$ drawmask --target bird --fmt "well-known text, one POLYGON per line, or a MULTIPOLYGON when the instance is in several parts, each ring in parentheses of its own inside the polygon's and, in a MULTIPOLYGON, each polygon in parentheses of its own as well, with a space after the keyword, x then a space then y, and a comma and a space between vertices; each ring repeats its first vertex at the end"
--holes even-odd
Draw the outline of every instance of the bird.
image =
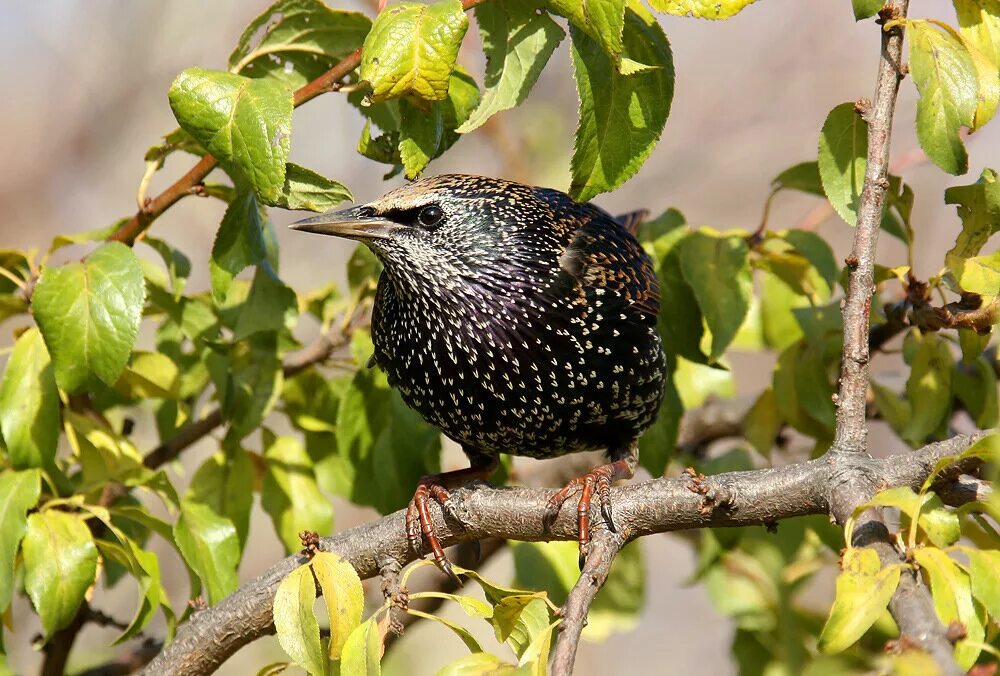
POLYGON ((594 450, 607 451, 607 462, 561 488, 548 502, 545 521, 551 522, 571 494, 581 493, 577 511, 581 568, 590 539, 590 505, 596 492, 604 519, 612 530, 611 482, 632 478, 638 462, 638 438, 655 420, 662 401, 668 367, 656 321, 661 307, 655 267, 632 232, 644 211, 617 218, 592 203, 577 202, 564 192, 484 176, 444 174, 409 183, 365 204, 317 215, 291 224, 292 229, 360 241, 378 257, 383 268, 377 283, 371 322, 374 351, 370 364, 383 370, 406 404, 463 448, 471 467, 421 478, 405 513, 408 543, 420 557, 422 535, 439 569, 458 580, 433 530, 428 504, 434 501, 461 524, 447 489, 491 476, 501 453, 541 459, 594 450))

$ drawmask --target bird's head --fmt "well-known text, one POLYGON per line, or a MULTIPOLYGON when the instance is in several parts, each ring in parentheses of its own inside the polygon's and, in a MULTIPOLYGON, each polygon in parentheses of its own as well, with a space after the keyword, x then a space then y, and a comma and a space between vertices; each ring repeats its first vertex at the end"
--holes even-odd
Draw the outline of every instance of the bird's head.
POLYGON ((556 251, 561 237, 554 223, 551 195, 555 192, 493 178, 451 174, 421 180, 396 189, 371 202, 305 219, 292 225, 292 229, 357 240, 369 247, 381 260, 390 277, 401 282, 416 281, 451 288, 459 287, 463 281, 481 281, 485 276, 502 277, 511 275, 519 265, 538 266, 544 251, 556 251))

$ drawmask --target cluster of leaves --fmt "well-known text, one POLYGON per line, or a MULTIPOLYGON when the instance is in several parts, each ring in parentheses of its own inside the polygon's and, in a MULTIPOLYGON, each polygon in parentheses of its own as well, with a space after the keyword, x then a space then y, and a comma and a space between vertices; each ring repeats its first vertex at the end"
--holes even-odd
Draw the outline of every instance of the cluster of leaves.
MULTIPOLYGON (((357 151, 413 179, 464 135, 525 100, 568 28, 580 106, 569 191, 581 201, 615 188, 639 171, 665 127, 675 80, 669 43, 655 18, 638 0, 504 0, 390 4, 373 22, 362 14, 331 9, 318 0, 280 0, 246 27, 223 72, 192 67, 176 77, 168 96, 179 127, 146 153, 139 203, 153 175, 177 152, 213 156, 229 182, 198 184, 198 192, 226 203, 211 250, 209 290, 190 291, 191 261, 172 244, 145 234, 134 248, 116 241, 128 218, 98 230, 56 237, 46 253, 0 250, 0 321, 19 321, 0 387, 0 607, 10 629, 13 594, 22 588, 36 609, 46 642, 85 611, 89 590, 131 578, 139 588, 137 608, 116 642, 136 636, 161 612, 171 637, 177 622, 150 539, 159 537, 174 548, 190 576, 190 598, 203 593, 212 605, 236 589, 256 494, 287 551, 300 549, 298 532, 333 530, 332 494, 386 513, 406 505, 418 477, 439 470, 440 436, 402 403, 381 373, 365 369, 373 348, 366 322, 380 265, 364 248, 350 258, 346 290, 330 286, 297 293, 280 279, 278 242, 266 207, 321 211, 353 198, 347 186, 289 161, 293 109, 328 71, 362 53, 349 70, 347 100, 366 120, 357 151), (183 494, 162 466, 216 427, 224 428, 216 453, 200 464, 183 494), (473 7, 487 63, 482 88, 457 61, 473 7), (132 434, 136 419, 155 431, 156 447, 144 454, 132 434), (295 335, 316 324, 322 338, 304 349, 295 335), (276 434, 280 415, 295 435, 276 434), (161 502, 163 518, 150 513, 149 501, 161 502)), ((801 230, 720 231, 691 227, 673 209, 643 227, 641 240, 655 261, 665 308, 659 327, 669 351, 672 377, 658 422, 642 439, 641 463, 656 477, 667 471, 683 410, 734 389, 725 354, 732 349, 775 351, 775 374, 743 422, 745 437, 764 456, 787 428, 814 440, 817 454, 832 440, 835 410, 832 400, 842 337, 838 292, 847 277, 822 236, 801 230)), ((905 336, 903 354, 911 370, 902 392, 873 382, 873 410, 912 446, 946 435, 953 412, 966 411, 981 428, 998 424, 996 350, 989 345, 1000 283, 1000 254, 981 254, 1000 224, 1000 190, 995 172, 987 169, 977 183, 948 189, 944 200, 956 205, 963 227, 940 272, 924 283, 912 278, 911 262, 878 268, 874 329, 905 336), (935 309, 930 293, 957 294, 962 302, 935 309)), ((697 577, 740 628, 733 647, 738 660, 779 661, 794 671, 821 658, 814 642, 823 618, 792 603, 796 594, 839 546, 828 525, 811 521, 792 525, 779 536, 721 531, 704 534, 697 577)), ((994 2, 957 1, 959 29, 928 20, 908 20, 911 71, 921 94, 917 131, 929 158, 958 174, 967 165, 958 127, 979 128, 995 113, 1000 14, 994 2)), ((279 638, 292 660, 314 673, 377 673, 392 601, 364 621, 360 583, 351 567, 331 554, 317 554, 283 583, 274 604, 279 638), (324 646, 314 610, 317 584, 323 592, 331 627, 324 646)), ((928 573, 942 619, 959 618, 970 632, 958 655, 965 663, 996 642, 996 589, 983 581, 983 565, 995 565, 996 534, 974 508, 945 511, 927 487, 918 494, 879 497, 908 517, 915 564, 928 573), (957 544, 957 533, 970 538, 979 550, 957 544), (966 554, 967 566, 948 555, 966 554)), ((506 588, 462 570, 481 585, 486 601, 446 594, 475 621, 488 620, 518 663, 489 654, 462 626, 444 621, 472 651, 449 672, 543 671, 557 619, 552 612, 576 579, 574 544, 514 544, 517 588, 506 588)), ((818 157, 778 174, 771 197, 788 188, 823 197, 851 224, 857 219, 868 131, 853 103, 833 109, 821 129, 818 157)), ((834 611, 818 649, 832 653, 848 646, 875 623, 884 603, 844 630, 843 608, 859 595, 885 599, 891 581, 863 551, 848 550, 834 611)), ((644 569, 639 546, 624 550, 591 614, 587 634, 595 640, 633 624, 644 601, 644 569)), ((913 250, 912 189, 892 176, 883 228, 913 250)), ((721 20, 739 12, 749 1, 649 0, 655 11, 721 20)), ((720 458, 732 467, 750 465, 744 448, 720 458)), ((854 0, 859 18, 875 12, 865 0, 854 0)), ((869 652, 843 656, 843 664, 863 664, 869 652)), ((996 504, 978 507, 996 520, 996 504)))

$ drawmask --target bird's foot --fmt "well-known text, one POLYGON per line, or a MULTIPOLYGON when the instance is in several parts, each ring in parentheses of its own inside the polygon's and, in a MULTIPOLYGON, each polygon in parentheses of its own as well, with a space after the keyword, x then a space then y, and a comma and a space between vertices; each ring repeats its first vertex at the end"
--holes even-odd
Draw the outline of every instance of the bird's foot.
POLYGON ((496 465, 485 467, 476 467, 434 475, 425 476, 421 478, 406 511, 405 519, 408 543, 413 551, 419 556, 423 554, 422 539, 426 541, 438 568, 459 585, 461 581, 455 573, 435 532, 429 509, 429 505, 432 501, 438 503, 447 516, 460 524, 464 529, 467 525, 452 499, 447 487, 453 487, 475 479, 486 479, 492 472, 496 465))
POLYGON ((547 525, 551 525, 555 520, 562 506, 571 495, 579 490, 580 496, 577 507, 579 555, 579 567, 583 568, 591 537, 590 513, 593 496, 596 492, 600 505, 601 513, 609 530, 615 532, 610 491, 612 483, 619 480, 633 478, 636 461, 631 456, 596 468, 586 474, 571 481, 549 499, 544 519, 547 525))

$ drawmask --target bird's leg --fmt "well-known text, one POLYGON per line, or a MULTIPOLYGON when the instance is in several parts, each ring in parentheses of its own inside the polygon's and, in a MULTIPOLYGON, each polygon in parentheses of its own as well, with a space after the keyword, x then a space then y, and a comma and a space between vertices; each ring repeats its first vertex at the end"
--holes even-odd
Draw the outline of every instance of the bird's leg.
POLYGON ((463 521, 451 501, 448 487, 455 487, 473 480, 485 480, 491 475, 498 465, 497 457, 476 456, 471 457, 473 464, 470 468, 421 477, 419 481, 413 497, 408 506, 405 519, 409 545, 418 556, 422 554, 421 541, 421 533, 429 546, 438 567, 447 575, 460 584, 459 580, 453 570, 434 531, 428 504, 432 500, 438 503, 446 513, 462 525, 463 521))
POLYGON ((550 498, 547 505, 545 520, 549 525, 554 521, 565 501, 580 488, 580 496, 577 508, 578 528, 578 539, 580 550, 579 564, 582 570, 590 538, 590 511, 593 494, 596 492, 600 502, 601 512, 609 529, 615 531, 612 516, 612 506, 610 496, 610 488, 614 481, 632 479, 638 462, 638 444, 633 442, 625 449, 611 453, 612 462, 598 467, 584 475, 574 479, 550 498))

